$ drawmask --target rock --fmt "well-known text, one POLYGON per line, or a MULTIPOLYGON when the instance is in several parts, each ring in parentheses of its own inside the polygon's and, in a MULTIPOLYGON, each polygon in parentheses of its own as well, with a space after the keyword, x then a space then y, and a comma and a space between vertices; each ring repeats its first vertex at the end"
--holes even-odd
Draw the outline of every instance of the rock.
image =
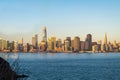
POLYGON ((0 56, 0 80, 17 80, 17 78, 22 78, 27 77, 29 77, 25 75, 21 75, 15 74, 17 73, 13 71, 10 66, 9 63, 2 58, 0 56))

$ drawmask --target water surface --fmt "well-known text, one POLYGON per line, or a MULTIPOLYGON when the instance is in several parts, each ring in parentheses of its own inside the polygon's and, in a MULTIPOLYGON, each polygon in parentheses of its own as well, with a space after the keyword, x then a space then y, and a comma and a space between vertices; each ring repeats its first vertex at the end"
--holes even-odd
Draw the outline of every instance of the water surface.
POLYGON ((50 53, 44 54, 46 53, 37 53, 33 54, 29 53, 22 53, 16 54, 10 53, 12 54, 0 54, 0 56, 2 56, 6 58, 8 62, 10 62, 11 66, 14 62, 14 61, 18 59, 19 65, 17 66, 21 67, 17 69, 23 68, 21 69, 22 70, 17 72, 19 73, 24 72, 29 75, 29 78, 25 79, 26 80, 119 80, 120 78, 120 53, 108 53, 90 54, 77 54, 73 53, 69 54, 63 53, 54 54, 50 53), (24 71, 25 70, 27 71, 24 71))

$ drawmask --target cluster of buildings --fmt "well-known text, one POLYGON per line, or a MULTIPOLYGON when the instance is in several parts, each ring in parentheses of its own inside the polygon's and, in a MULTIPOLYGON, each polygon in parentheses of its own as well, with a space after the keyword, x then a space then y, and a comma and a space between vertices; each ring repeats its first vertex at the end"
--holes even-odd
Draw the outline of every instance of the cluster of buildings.
POLYGON ((20 39, 20 41, 13 41, 11 42, 7 40, 2 40, 4 39, 0 38, 0 52, 6 52, 4 53, 15 52, 27 52, 25 53, 29 52, 33 53, 40 52, 50 52, 54 53, 59 52, 63 52, 68 53, 75 52, 79 53, 79 52, 83 53, 84 52, 91 52, 89 53, 94 52, 120 52, 120 43, 117 43, 115 40, 114 43, 111 43, 107 41, 107 34, 105 34, 104 41, 104 43, 100 42, 102 41, 94 42, 92 40, 92 36, 91 34, 87 34, 86 39, 85 37, 85 41, 81 41, 79 36, 75 36, 74 39, 71 39, 71 37, 65 37, 67 38, 63 41, 60 39, 56 39, 56 37, 53 37, 47 38, 47 31, 45 26, 43 29, 43 33, 42 40, 39 44, 38 40, 38 36, 36 33, 36 35, 32 37, 32 43, 27 43, 23 44, 23 38, 20 39))

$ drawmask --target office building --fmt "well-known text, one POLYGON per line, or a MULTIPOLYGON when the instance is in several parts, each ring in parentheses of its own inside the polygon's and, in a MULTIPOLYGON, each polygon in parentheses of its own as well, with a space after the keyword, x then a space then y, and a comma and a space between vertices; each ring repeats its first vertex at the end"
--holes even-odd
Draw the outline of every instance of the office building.
POLYGON ((85 51, 85 41, 80 41, 80 51, 85 51))
POLYGON ((87 51, 91 51, 92 49, 92 35, 91 34, 87 34, 87 36, 85 42, 85 50, 87 51))
POLYGON ((45 42, 45 47, 47 47, 47 32, 46 25, 43 29, 43 33, 42 42, 45 42))
POLYGON ((76 36, 74 39, 74 52, 79 52, 80 50, 80 38, 76 36))
POLYGON ((32 44, 36 50, 38 47, 38 35, 37 34, 33 37, 32 38, 32 44))
POLYGON ((8 49, 9 41, 5 40, 3 40, 2 45, 2 50, 7 50, 8 49))
POLYGON ((107 45, 107 34, 105 32, 104 39, 104 44, 107 45))
POLYGON ((48 46, 47 51, 55 51, 56 49, 56 37, 52 37, 48 39, 48 46))
POLYGON ((70 51, 70 41, 66 40, 63 42, 65 43, 64 46, 64 51, 66 52, 70 51))
POLYGON ((62 48, 62 40, 60 39, 58 39, 56 43, 56 47, 58 48, 62 48))
POLYGON ((2 38, 0 38, 0 52, 2 49, 2 38))

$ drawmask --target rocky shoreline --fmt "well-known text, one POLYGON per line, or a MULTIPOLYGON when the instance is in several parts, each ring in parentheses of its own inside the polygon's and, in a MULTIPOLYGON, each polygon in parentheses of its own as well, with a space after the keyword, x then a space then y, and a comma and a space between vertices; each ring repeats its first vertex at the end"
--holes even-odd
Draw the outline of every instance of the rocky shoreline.
POLYGON ((27 75, 19 75, 11 69, 11 68, 8 62, 2 58, 0 56, 0 80, 17 80, 17 78, 21 78, 28 77, 27 75))

